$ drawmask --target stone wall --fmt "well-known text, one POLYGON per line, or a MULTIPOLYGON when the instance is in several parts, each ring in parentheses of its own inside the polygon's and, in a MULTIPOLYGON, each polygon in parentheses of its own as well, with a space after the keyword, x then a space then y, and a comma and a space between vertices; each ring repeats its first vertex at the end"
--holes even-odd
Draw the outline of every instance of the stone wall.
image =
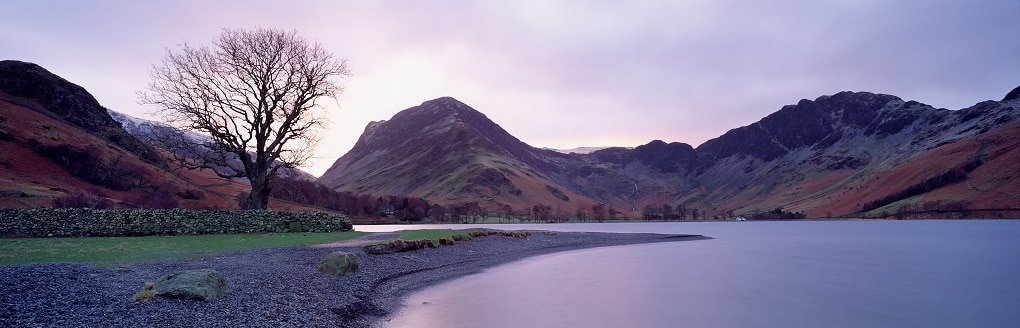
POLYGON ((230 211, 195 211, 179 209, 165 210, 142 210, 134 209, 106 210, 63 208, 36 208, 32 209, 0 209, 0 237, 67 237, 90 236, 133 236, 199 234, 279 232, 299 231, 304 232, 330 232, 352 230, 349 217, 315 212, 230 211))

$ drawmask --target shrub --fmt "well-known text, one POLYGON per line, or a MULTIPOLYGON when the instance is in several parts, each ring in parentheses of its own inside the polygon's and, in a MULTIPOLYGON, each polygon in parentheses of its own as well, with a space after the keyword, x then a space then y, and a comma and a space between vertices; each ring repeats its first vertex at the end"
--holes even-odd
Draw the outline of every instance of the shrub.
POLYGON ((177 192, 176 194, 182 199, 197 200, 201 200, 205 198, 205 194, 201 191, 196 189, 186 189, 177 192))
POLYGON ((80 191, 75 191, 75 192, 53 199, 52 204, 54 207, 61 208, 83 208, 104 209, 108 209, 113 206, 113 202, 108 199, 98 196, 80 191))

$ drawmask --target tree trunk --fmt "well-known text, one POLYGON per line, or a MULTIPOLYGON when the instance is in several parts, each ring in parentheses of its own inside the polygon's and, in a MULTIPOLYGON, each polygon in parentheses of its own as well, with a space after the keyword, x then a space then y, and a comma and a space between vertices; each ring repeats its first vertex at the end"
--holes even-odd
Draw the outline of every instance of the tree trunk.
POLYGON ((249 179, 251 183, 251 190, 246 200, 247 204, 245 210, 268 210, 268 201, 270 190, 269 183, 269 179, 265 177, 257 177, 255 178, 249 179))

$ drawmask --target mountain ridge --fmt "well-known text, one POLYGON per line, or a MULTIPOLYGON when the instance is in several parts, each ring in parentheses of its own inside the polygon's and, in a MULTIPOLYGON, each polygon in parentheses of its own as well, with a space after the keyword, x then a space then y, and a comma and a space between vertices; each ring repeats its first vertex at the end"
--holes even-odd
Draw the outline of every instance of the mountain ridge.
MULTIPOLYGON (((378 147, 364 143, 339 158, 319 181, 336 189, 372 193, 376 187, 365 181, 385 179, 396 185, 405 177, 381 171, 349 171, 356 162, 361 167, 383 166, 372 157, 373 152, 390 152, 389 160, 416 166, 421 153, 430 153, 430 159, 450 162, 467 154, 489 154, 513 167, 454 180, 430 179, 427 174, 415 176, 416 185, 455 186, 467 190, 466 182, 504 181, 521 174, 535 176, 550 188, 562 193, 568 191, 588 204, 608 204, 633 214, 643 207, 656 203, 683 204, 713 209, 715 213, 747 212, 767 206, 786 207, 819 215, 839 206, 813 203, 810 196, 797 199, 780 196, 784 188, 811 188, 811 194, 832 194, 815 185, 814 181, 840 179, 861 188, 862 179, 891 170, 920 154, 1001 128, 1017 118, 1017 97, 1006 96, 1003 101, 985 101, 964 109, 951 111, 881 93, 845 91, 785 106, 754 123, 733 129, 696 147, 684 143, 656 140, 632 149, 612 147, 585 154, 564 154, 533 147, 512 136, 480 112, 450 97, 437 98, 400 112, 388 121, 374 122, 366 135, 397 141, 413 139, 430 141, 416 149, 378 147), (437 119, 419 121, 423 114, 441 112, 457 117, 466 116, 466 128, 460 136, 435 139, 430 137, 450 130, 453 126, 436 126, 437 119), (485 140, 476 144, 447 147, 441 145, 462 143, 461 137, 471 140, 485 140)), ((435 193, 423 192, 412 186, 403 191, 441 203, 470 200, 498 207, 505 205, 492 195, 473 197, 470 193, 445 198, 435 193)), ((509 202, 524 211, 531 201, 535 205, 557 204, 557 193, 539 191, 523 202, 509 202)), ((569 212, 581 204, 561 203, 559 210, 569 212)), ((445 168, 452 170, 462 167, 448 162, 445 168)), ((857 213, 843 209, 842 214, 857 213)))

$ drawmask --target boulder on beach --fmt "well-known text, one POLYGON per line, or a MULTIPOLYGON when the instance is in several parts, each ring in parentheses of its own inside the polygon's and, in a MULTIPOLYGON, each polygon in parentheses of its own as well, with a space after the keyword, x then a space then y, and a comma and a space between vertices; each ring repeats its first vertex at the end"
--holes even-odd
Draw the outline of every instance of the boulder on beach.
POLYGON ((158 296, 164 297, 190 299, 206 301, 211 301, 220 297, 228 292, 228 286, 226 280, 217 271, 209 269, 199 269, 173 273, 162 277, 155 283, 154 288, 158 296))
POLYGON ((334 275, 342 276, 354 273, 358 267, 358 263, 356 255, 349 252, 337 251, 329 254, 324 258, 320 262, 318 269, 321 272, 334 275))

